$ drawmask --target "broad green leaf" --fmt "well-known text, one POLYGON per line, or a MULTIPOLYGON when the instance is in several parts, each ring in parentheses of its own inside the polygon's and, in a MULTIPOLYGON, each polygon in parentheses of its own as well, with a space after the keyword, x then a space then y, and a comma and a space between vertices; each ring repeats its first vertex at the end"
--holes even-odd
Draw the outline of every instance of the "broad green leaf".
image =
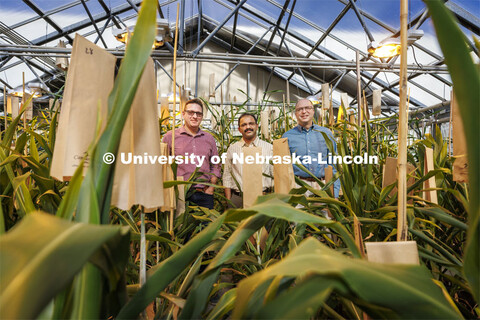
POLYGON ((257 213, 274 218, 278 218, 298 223, 315 223, 327 226, 335 223, 334 221, 328 220, 322 217, 316 216, 295 208, 288 204, 278 199, 273 198, 273 199, 255 205, 247 209, 231 209, 226 212, 227 216, 224 222, 233 222, 242 220, 251 216, 257 213))
MULTIPOLYGON (((337 282, 337 288, 346 288, 348 292, 340 290, 339 294, 346 294, 360 299, 366 303, 390 309, 397 314, 399 318, 408 319, 429 318, 456 319, 461 318, 461 314, 445 298, 440 288, 434 284, 428 271, 425 267, 413 265, 385 265, 373 263, 358 259, 353 259, 331 249, 312 238, 307 238, 297 248, 281 261, 241 281, 237 288, 237 300, 232 318, 236 319, 241 318, 247 312, 246 308, 252 295, 257 288, 266 281, 278 276, 291 277, 302 277, 306 275, 315 275, 326 276, 332 281, 337 282)), ((304 304, 304 308, 318 308, 320 299, 313 299, 310 304, 304 304)), ((274 300, 268 303, 276 305, 274 300)))
POLYGON ((196 257, 201 250, 210 243, 216 234, 223 222, 225 216, 221 216, 188 242, 185 246, 168 258, 148 271, 146 283, 140 289, 121 310, 116 319, 131 319, 137 317, 159 293, 163 291, 165 287, 175 279, 196 257))
POLYGON ((73 223, 42 213, 33 213, 24 218, 20 224, 0 238, 0 258, 1 274, 0 289, 2 293, 0 300, 0 313, 2 319, 34 319, 52 299, 58 293, 71 282, 74 276, 100 247, 110 239, 116 236, 128 237, 127 231, 121 227, 105 226, 97 226, 78 223, 73 223))
POLYGON ((213 310, 210 313, 207 318, 207 320, 222 319, 226 314, 232 310, 233 310, 234 304, 236 297, 236 289, 234 288, 225 293, 220 299, 213 310))
POLYGON ((156 8, 157 2, 153 0, 145 0, 142 4, 132 38, 130 40, 126 49, 125 57, 120 67, 119 72, 108 100, 109 117, 105 128, 92 155, 92 160, 89 172, 92 176, 97 195, 102 223, 109 223, 109 217, 111 194, 113 186, 114 166, 105 164, 102 158, 104 154, 108 152, 117 154, 123 129, 143 71, 151 52, 156 30, 156 8))
POLYGON ((316 312, 322 305, 329 296, 336 285, 339 285, 338 281, 324 277, 316 277, 312 279, 307 279, 290 290, 284 292, 271 302, 266 304, 260 309, 256 315, 256 318, 263 319, 309 319, 314 316, 316 312))
POLYGON ((464 35, 453 16, 440 0, 424 0, 434 25, 439 43, 443 53, 454 87, 455 93, 462 119, 467 145, 468 153, 470 193, 469 225, 464 264, 464 271, 476 300, 480 302, 480 196, 480 144, 477 139, 480 135, 480 127, 477 122, 480 117, 480 71, 473 61, 464 35))

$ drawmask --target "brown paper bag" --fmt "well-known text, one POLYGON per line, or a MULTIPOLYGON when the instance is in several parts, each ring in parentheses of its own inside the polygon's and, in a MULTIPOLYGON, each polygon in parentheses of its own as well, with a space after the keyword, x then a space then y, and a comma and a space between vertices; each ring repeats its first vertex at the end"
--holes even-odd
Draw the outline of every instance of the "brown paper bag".
POLYGON ((170 113, 169 108, 169 104, 168 97, 161 97, 160 100, 161 107, 160 108, 160 118, 163 119, 162 124, 163 125, 168 125, 169 121, 170 113))
MULTIPOLYGON (((98 110, 100 107, 100 112, 102 128, 105 126, 108 107, 108 96, 113 86, 116 57, 77 34, 74 41, 70 66, 66 81, 61 113, 60 116, 51 168, 51 176, 64 181, 69 179, 74 173, 95 137, 98 110)), ((85 162, 85 166, 88 166, 88 157, 85 162)))
POLYGON ((59 99, 55 100, 56 99, 49 99, 49 110, 50 108, 53 112, 57 112, 55 111, 59 110, 61 104, 59 99), (54 103, 55 101, 55 105, 54 103))
POLYGON ((215 98, 215 74, 213 73, 212 72, 209 76, 209 98, 211 97, 215 98))
MULTIPOLYGON (((384 188, 389 185, 390 185, 398 180, 397 173, 397 162, 398 162, 397 158, 387 157, 386 162, 384 166, 383 173, 382 188, 384 188)), ((416 168, 408 162, 407 164, 407 188, 415 183, 415 172, 416 168)), ((390 192, 390 196, 396 192, 397 192, 397 185, 390 192)), ((408 203, 413 203, 413 200, 408 200, 408 203)), ((413 194, 413 191, 408 194, 411 195, 413 194)))
POLYGON ((373 100, 372 111, 372 115, 377 116, 381 114, 381 96, 382 90, 380 89, 376 89, 378 90, 373 90, 373 100))
MULTIPOLYGON (((330 182, 333 178, 333 170, 332 166, 326 166, 325 169, 325 183, 326 183, 330 182)), ((331 194, 334 195, 334 188, 333 183, 330 187, 331 194)))
POLYGON ((18 117, 20 106, 20 101, 19 97, 7 95, 7 113, 11 114, 13 119, 17 117, 18 117))
POLYGON ((467 145, 464 132, 463 124, 460 112, 457 101, 456 102, 454 91, 452 91, 451 96, 452 127, 453 135, 453 154, 456 158, 453 165, 453 180, 459 182, 468 182, 468 172, 467 149, 467 145))
MULTIPOLYGON (((288 194, 292 188, 294 188, 296 184, 295 183, 293 168, 292 164, 286 164, 282 163, 280 164, 274 163, 274 169, 273 167, 274 175, 274 184, 275 192, 278 193, 288 194)), ((282 157, 285 156, 291 156, 290 151, 288 145, 288 138, 281 138, 273 141, 273 155, 282 157)))
POLYGON ((325 83, 321 85, 322 95, 322 110, 328 110, 330 109, 330 105, 329 88, 330 88, 328 83, 325 83))
MULTIPOLYGON (((56 60, 56 66, 65 71, 68 69, 68 64, 69 66, 68 59, 69 58, 63 57, 57 57, 56 60)), ((60 40, 56 47, 61 48, 66 48, 66 44, 64 41, 60 40)))
MULTIPOLYGON (((125 125, 123 129, 118 156, 129 153, 133 156, 138 155, 145 159, 144 155, 155 157, 161 155, 158 115, 155 80, 154 63, 151 57, 147 62, 141 78, 125 125)), ((162 166, 158 161, 139 164, 130 163, 125 165, 117 158, 112 195, 112 205, 124 210, 130 209, 132 205, 139 204, 144 206, 146 210, 152 210, 164 204, 163 193, 163 179, 162 166)))
POLYGON ((367 254, 368 261, 372 262, 388 264, 412 264, 419 265, 419 259, 417 245, 415 241, 398 241, 396 242, 367 242, 365 243, 367 254))
POLYGON ((262 111, 261 114, 261 132, 265 140, 270 140, 269 120, 269 111, 262 111))
POLYGON ((23 117, 26 120, 32 120, 33 118, 33 95, 29 94, 25 92, 24 96, 22 99, 22 103, 26 104, 25 105, 25 109, 23 117))
POLYGON ((242 150, 245 162, 243 163, 242 167, 243 207, 247 208, 253 205, 258 196, 262 196, 263 186, 263 169, 263 164, 259 163, 255 160, 257 154, 262 155, 262 149, 259 147, 243 147, 242 150), (252 163, 247 163, 248 157, 253 157, 252 163))
MULTIPOLYGON (((434 170, 434 158, 433 149, 431 148, 426 148, 425 156, 424 161, 424 175, 425 175, 430 171, 434 170)), ((425 191, 425 199, 436 204, 438 204, 437 194, 437 190, 431 190, 429 191, 425 191)), ((436 186, 435 175, 424 182, 423 188, 425 189, 436 188, 436 186)))
MULTIPOLYGON (((176 203, 176 214, 175 216, 177 217, 184 212, 186 208, 186 205, 185 200, 186 202, 185 195, 185 185, 183 184, 179 184, 178 186, 178 190, 179 194, 176 203)), ((177 181, 184 181, 184 177, 182 176, 177 176, 177 181)))

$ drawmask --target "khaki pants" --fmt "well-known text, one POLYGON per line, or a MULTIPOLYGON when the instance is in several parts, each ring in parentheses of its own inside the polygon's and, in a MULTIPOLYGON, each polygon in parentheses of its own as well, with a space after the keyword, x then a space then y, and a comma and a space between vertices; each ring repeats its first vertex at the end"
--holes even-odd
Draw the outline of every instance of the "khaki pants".
POLYGON ((232 193, 230 201, 233 203, 231 205, 229 202, 228 207, 229 208, 243 208, 243 197, 240 196, 236 194, 232 193))

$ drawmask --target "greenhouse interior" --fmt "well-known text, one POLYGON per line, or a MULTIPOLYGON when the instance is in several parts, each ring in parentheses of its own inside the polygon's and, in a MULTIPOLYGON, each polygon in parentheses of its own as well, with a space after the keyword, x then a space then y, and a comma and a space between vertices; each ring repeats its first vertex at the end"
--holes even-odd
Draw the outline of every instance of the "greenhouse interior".
POLYGON ((1 0, 0 9, 0 319, 480 319, 480 25, 480 1, 474 0, 119 0, 1 0))

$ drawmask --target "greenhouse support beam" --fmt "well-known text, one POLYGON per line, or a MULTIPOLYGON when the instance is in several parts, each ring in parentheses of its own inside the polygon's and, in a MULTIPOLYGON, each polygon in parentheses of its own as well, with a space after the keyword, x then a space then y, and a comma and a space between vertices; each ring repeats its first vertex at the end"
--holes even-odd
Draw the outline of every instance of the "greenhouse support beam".
MULTIPOLYGON (((35 4, 32 1, 28 0, 23 0, 23 2, 29 6, 33 11, 50 25, 59 33, 64 33, 64 30, 60 27, 52 20, 51 20, 49 16, 45 16, 45 13, 35 4)), ((72 46, 73 42, 73 39, 67 34, 66 33, 65 37, 69 42, 72 46)))
MULTIPOLYGON (((328 33, 328 36, 341 44, 354 51, 359 50, 350 44, 324 29, 300 15, 301 14, 293 13, 293 16, 306 24, 314 29, 323 33, 323 34, 328 33)), ((266 0, 270 3, 278 7, 280 7, 280 5, 276 2, 272 0, 266 0)), ((361 51, 360 51, 362 56, 366 57, 368 54, 361 51)), ((344 4, 349 6, 349 3, 344 4)))
MULTIPOLYGON (((45 12, 43 16, 46 17, 58 13, 67 9, 69 9, 81 3, 81 0, 79 0, 59 7, 45 12)), ((10 27, 11 30, 21 27, 29 23, 42 19, 42 17, 38 15, 35 16, 17 23, 11 26, 10 27)))
MULTIPOLYGON (((172 76, 172 74, 171 76, 169 72, 168 74, 168 72, 158 60, 154 60, 155 64, 161 68, 164 72, 172 81, 173 82, 174 80, 172 76)), ((177 81, 176 83, 177 87, 181 87, 177 81)))
MULTIPOLYGON (((65 28, 64 28, 62 32, 52 32, 45 36, 40 37, 31 41, 33 45, 42 45, 49 42, 53 41, 62 37, 67 36, 71 33, 78 31, 91 25, 90 19, 86 19, 71 25, 65 28)), ((112 15, 118 15, 125 12, 130 10, 131 8, 130 4, 126 4, 120 5, 112 9, 111 12, 112 15)), ((106 13, 102 13, 94 16, 93 17, 95 23, 105 20, 111 15, 106 13)), ((143 0, 135 0, 134 4, 140 4, 143 0)))
MULTIPOLYGON (((238 17, 238 11, 236 11, 234 16, 233 29, 230 44, 230 50, 233 50, 235 44, 236 36, 236 32, 238 17)), ((238 2, 238 0, 237 0, 237 4, 238 2)))
POLYGON ((21 57, 20 58, 34 75, 45 87, 46 89, 49 94, 52 94, 48 88, 49 88, 46 84, 32 67, 29 62, 24 59, 26 58, 21 57))
POLYGON ((178 51, 177 55, 182 55, 184 51, 184 35, 185 15, 185 0, 181 0, 180 3, 179 22, 179 28, 178 51))
MULTIPOLYGON (((333 68, 353 70, 357 67, 354 61, 344 60, 309 59, 294 57, 259 56, 255 55, 244 56, 243 54, 227 54, 217 53, 213 54, 203 53, 193 57, 191 53, 186 52, 184 56, 178 57, 179 60, 186 61, 201 61, 233 63, 241 62, 243 64, 276 66, 280 67, 293 68, 301 67, 310 68, 333 68)), ((69 57, 72 48, 61 48, 51 47, 18 45, 14 46, 0 44, 0 54, 31 56, 39 57, 43 54, 61 57, 69 57)), ((361 69, 370 71, 399 72, 399 66, 389 66, 388 63, 380 63, 360 61, 361 69)), ((448 74, 448 70, 446 66, 438 66, 430 65, 421 67, 415 64, 408 66, 409 72, 417 72, 423 74, 437 73, 448 74)), ((154 50, 151 55, 153 58, 160 59, 171 58, 172 54, 164 50, 154 50)), ((125 50, 113 49, 107 51, 119 57, 124 57, 125 50)), ((372 77, 369 74, 368 78, 372 77)))
POLYGON ((291 11, 290 9, 289 15, 287 19, 286 25, 284 29, 284 31, 282 35, 281 40, 278 47, 276 55, 277 57, 279 54, 285 39, 285 37, 288 31, 287 31, 289 27, 293 11, 295 7, 296 3, 297 0, 294 0, 292 6, 291 11))
POLYGON ((110 16, 106 21, 103 27, 102 28, 102 29, 98 35, 95 41, 94 42, 96 45, 98 41, 99 40, 101 39, 104 43, 102 36, 104 32, 108 26, 110 22, 112 19, 110 16))
POLYGON ((288 7, 290 0, 285 0, 285 2, 283 6, 279 16, 275 24, 275 27, 264 51, 263 55, 265 55, 267 54, 275 36, 278 31, 279 28, 284 16, 285 12, 288 7))
MULTIPOLYGON (((366 12, 360 9, 359 8, 359 13, 363 16, 380 26, 389 31, 393 33, 398 32, 394 28, 385 23, 366 12)), ((413 45, 431 56, 438 60, 442 60, 442 57, 430 50, 422 46, 417 43, 414 43, 413 45)), ((344 4, 347 4, 349 0, 337 0, 344 4)))
POLYGON ((348 3, 334 20, 325 31, 323 34, 311 49, 306 55, 305 58, 309 58, 318 47, 325 39, 328 36, 332 30, 344 16, 349 10, 351 7, 351 3, 348 3))
MULTIPOLYGON (((240 62, 239 61, 236 65, 231 68, 231 69, 223 79, 219 82, 215 88, 215 92, 222 84, 240 64, 240 62)), ((270 27, 251 47, 244 55, 248 55, 258 44, 265 36, 271 29, 273 27, 270 27)))
POLYGON ((218 26, 214 29, 212 33, 210 33, 207 37, 192 53, 193 57, 197 56, 200 51, 210 40, 225 24, 240 8, 247 0, 241 0, 237 5, 218 26))
POLYGON ((370 42, 376 41, 375 40, 373 36, 366 25, 362 15, 360 14, 356 5, 354 1, 353 0, 349 0, 349 2, 354 10, 355 13, 364 30, 368 37, 370 42))
POLYGON ((138 7, 130 0, 126 0, 127 2, 131 7, 132 8, 138 13, 139 11, 138 7))
MULTIPOLYGON (((284 31, 281 37, 281 40, 278 46, 275 56, 279 56, 281 49, 285 39, 285 37, 288 31, 287 32, 291 20, 292 14, 296 4, 296 0, 294 0, 285 26, 284 31)), ((265 91, 267 91, 270 84, 275 67, 273 67, 270 72, 265 91)), ((285 42, 285 48, 289 51, 287 44, 285 42)), ((293 58, 293 56, 290 51, 290 54, 293 58)), ((264 53, 264 54, 268 51, 265 51, 264 53)), ((306 82, 307 86, 309 85, 306 82)))
MULTIPOLYGON (((105 41, 102 36, 102 34, 98 28, 98 27, 94 21, 89 9, 88 8, 85 2, 85 0, 81 0, 83 6, 87 14, 87 15, 92 23, 93 26, 103 44, 105 48, 109 48, 108 47, 105 41)), ((108 17, 107 21, 107 25, 110 18, 111 17, 108 17)), ((105 29, 106 28, 102 29, 105 30, 105 29)))
MULTIPOLYGON (((202 27, 202 19, 203 15, 202 0, 198 0, 198 13, 197 32, 197 48, 200 44, 200 42, 202 27)), ((199 71, 199 61, 196 61, 196 68, 195 93, 195 97, 198 97, 198 91, 199 71)))
POLYGON ((467 28, 473 32, 478 36, 480 36, 480 19, 476 16, 467 11, 452 1, 447 1, 446 0, 445 5, 457 18, 463 26, 467 28))

